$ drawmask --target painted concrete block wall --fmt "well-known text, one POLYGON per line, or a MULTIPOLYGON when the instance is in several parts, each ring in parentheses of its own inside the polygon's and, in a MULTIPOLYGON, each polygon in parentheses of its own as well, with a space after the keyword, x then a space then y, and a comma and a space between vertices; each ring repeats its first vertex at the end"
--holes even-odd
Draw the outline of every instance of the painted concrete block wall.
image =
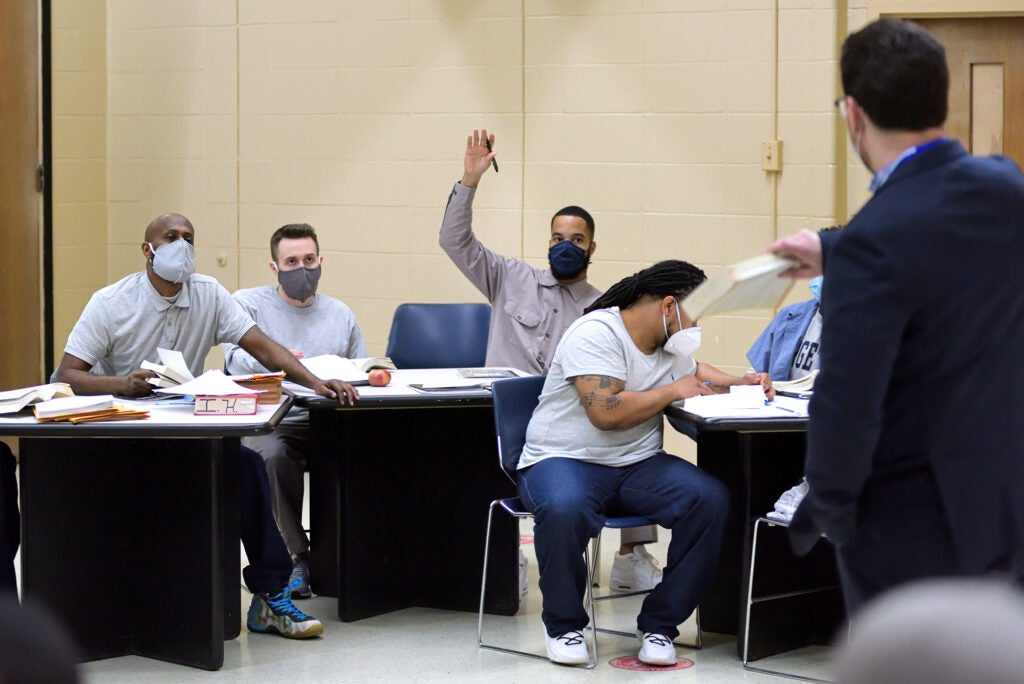
MULTIPOLYGON (((476 204, 476 229, 484 243, 502 253, 544 265, 550 215, 565 204, 581 204, 595 214, 598 246, 590 278, 601 289, 660 258, 685 258, 709 271, 758 252, 779 233, 833 224, 837 213, 836 170, 839 157, 833 100, 836 96, 837 3, 823 0, 778 0, 741 0, 696 2, 557 0, 488 1, 224 0, 107 0, 97 31, 106 31, 105 45, 92 41, 87 50, 104 64, 91 79, 66 79, 61 86, 77 107, 97 98, 105 141, 96 151, 97 172, 66 191, 95 197, 101 234, 86 238, 106 276, 90 273, 81 289, 90 291, 143 266, 139 247, 145 223, 163 211, 181 211, 197 225, 197 266, 232 289, 272 283, 267 243, 272 230, 286 222, 308 221, 318 228, 325 262, 321 288, 354 308, 373 354, 383 353, 393 310, 402 301, 482 301, 437 247, 437 232, 451 185, 461 174, 465 135, 475 126, 495 132, 501 173, 485 175, 476 204), (774 137, 784 141, 784 170, 775 177, 760 169, 760 142, 774 137)), ((708 318, 700 358, 733 372, 745 369, 743 353, 770 318, 771 311, 708 318)), ((66 284, 58 290, 58 347, 85 302, 66 284)), ((799 285, 790 300, 806 298, 799 285)))

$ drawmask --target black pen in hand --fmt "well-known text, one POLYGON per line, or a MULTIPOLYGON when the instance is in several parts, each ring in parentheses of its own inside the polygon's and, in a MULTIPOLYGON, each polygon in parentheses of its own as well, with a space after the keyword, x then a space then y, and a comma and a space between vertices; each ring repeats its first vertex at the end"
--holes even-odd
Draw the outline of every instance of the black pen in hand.
MULTIPOLYGON (((492 152, 492 146, 489 138, 485 138, 485 144, 489 153, 492 152)), ((498 165, 495 158, 491 158, 491 163, 496 173, 499 171, 498 165)))

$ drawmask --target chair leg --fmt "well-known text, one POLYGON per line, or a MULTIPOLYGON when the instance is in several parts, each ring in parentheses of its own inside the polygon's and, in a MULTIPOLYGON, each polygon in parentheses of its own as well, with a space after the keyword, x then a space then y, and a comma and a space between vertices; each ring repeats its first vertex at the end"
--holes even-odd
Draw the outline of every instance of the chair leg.
MULTIPOLYGON (((485 543, 481 584, 481 591, 478 616, 478 647, 486 649, 548 661, 547 655, 503 647, 492 644, 485 643, 483 633, 485 592, 486 592, 489 550, 493 516, 495 507, 501 504, 501 500, 493 500, 489 506, 485 539, 485 543)), ((597 665, 596 642, 596 634, 594 641, 594 649, 590 651, 592 655, 588 663, 572 666, 584 669, 592 669, 597 665)), ((590 601, 591 595, 588 587, 586 598, 591 610, 590 620, 593 621, 592 603, 590 601)), ((530 517, 528 516, 514 516, 518 517, 530 517)))
MULTIPOLYGON (((625 637, 636 638, 636 633, 597 627, 594 618, 593 604, 598 602, 617 599, 646 594, 650 593, 650 590, 632 592, 617 594, 608 594, 596 597, 592 597, 592 590, 589 590, 590 595, 591 620, 594 627, 596 643, 596 631, 625 637)), ((590 588, 599 586, 596 576, 599 566, 601 534, 591 540, 591 555, 594 559, 591 574, 591 580, 588 584, 590 588)), ((697 633, 695 643, 685 643, 676 641, 672 642, 676 646, 700 650, 702 646, 702 635, 700 627, 699 605, 696 610, 697 633)))
MULTIPOLYGON (((744 669, 753 672, 778 676, 791 679, 822 684, 830 684, 830 680, 815 678, 753 665, 749 662, 749 639, 750 633, 751 611, 754 602, 753 597, 753 590, 757 553, 757 546, 760 526, 763 520, 759 517, 754 524, 751 548, 751 560, 748 579, 748 585, 743 633, 744 641, 742 663, 744 669)), ((763 521, 772 526, 771 522, 763 521)))

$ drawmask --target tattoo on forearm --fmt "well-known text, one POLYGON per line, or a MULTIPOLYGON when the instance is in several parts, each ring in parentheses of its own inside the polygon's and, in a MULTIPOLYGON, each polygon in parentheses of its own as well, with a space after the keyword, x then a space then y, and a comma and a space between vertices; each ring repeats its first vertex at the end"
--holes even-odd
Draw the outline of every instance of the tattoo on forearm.
POLYGON ((574 382, 581 391, 580 396, 581 404, 586 408, 597 407, 609 411, 615 410, 621 403, 618 394, 624 389, 625 383, 617 378, 606 376, 589 375, 575 378, 574 382))

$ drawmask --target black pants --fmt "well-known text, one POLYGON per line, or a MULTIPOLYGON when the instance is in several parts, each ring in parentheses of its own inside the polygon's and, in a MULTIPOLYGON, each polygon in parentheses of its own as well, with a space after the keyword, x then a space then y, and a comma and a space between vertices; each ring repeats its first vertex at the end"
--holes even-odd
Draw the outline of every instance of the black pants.
POLYGON ((20 520, 16 474, 16 461, 9 447, 0 441, 0 594, 8 592, 15 593, 17 589, 14 561, 20 542, 20 520))
POLYGON ((240 450, 240 481, 239 485, 240 535, 250 565, 243 569, 243 576, 247 587, 254 593, 278 594, 286 586, 292 567, 290 556, 273 516, 267 474, 263 459, 258 453, 243 446, 240 450))
POLYGON ((852 616, 866 603, 885 590, 914 580, 960 574, 950 529, 936 483, 929 469, 921 469, 877 484, 863 498, 858 532, 854 539, 837 551, 837 562, 848 615, 852 616))

